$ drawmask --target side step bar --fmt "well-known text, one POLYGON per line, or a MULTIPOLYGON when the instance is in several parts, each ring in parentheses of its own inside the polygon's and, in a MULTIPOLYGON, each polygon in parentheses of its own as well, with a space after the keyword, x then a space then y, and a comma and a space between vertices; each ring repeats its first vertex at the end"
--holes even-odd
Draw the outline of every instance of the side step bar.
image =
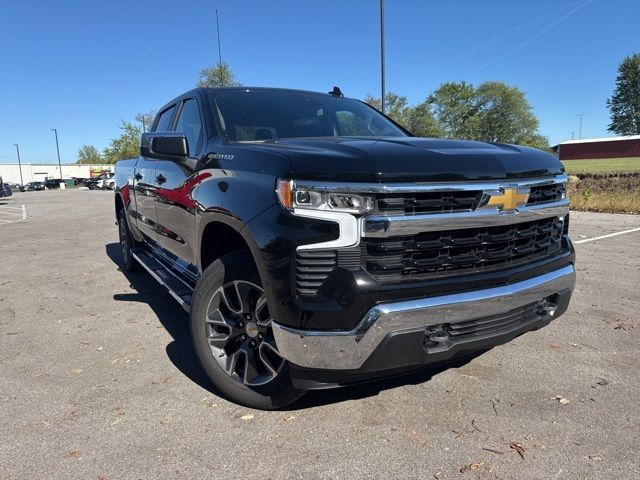
POLYGON ((193 293, 193 288, 181 279, 168 268, 159 262, 150 254, 140 249, 136 249, 131 252, 133 256, 146 271, 157 281, 166 288, 171 295, 178 301, 185 311, 189 312, 193 293))

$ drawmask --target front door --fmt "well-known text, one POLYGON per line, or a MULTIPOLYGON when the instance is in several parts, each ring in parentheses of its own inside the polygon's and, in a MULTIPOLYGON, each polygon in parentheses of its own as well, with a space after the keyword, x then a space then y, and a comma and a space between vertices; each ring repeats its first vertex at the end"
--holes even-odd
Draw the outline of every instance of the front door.
POLYGON ((193 190, 199 181, 193 169, 202 151, 205 137, 204 126, 201 108, 196 98, 187 98, 182 101, 174 131, 184 133, 187 139, 187 145, 189 152, 189 159, 180 162, 165 160, 159 161, 155 179, 157 219, 158 242, 164 250, 184 261, 186 267, 195 265, 195 203, 192 198, 193 190))
MULTIPOLYGON (((134 177, 134 183, 136 210, 135 216, 138 228, 143 235, 152 243, 157 243, 158 239, 157 211, 156 206, 157 184, 156 179, 158 166, 160 162, 156 159, 141 156, 138 160, 134 177)), ((154 130, 158 132, 170 131, 176 111, 176 105, 172 105, 161 112, 158 117, 154 130)))
POLYGON ((156 223, 157 219, 155 203, 155 178, 158 161, 157 160, 144 157, 139 157, 136 166, 134 177, 135 205, 135 212, 133 213, 138 229, 147 240, 153 243, 157 242, 156 223))

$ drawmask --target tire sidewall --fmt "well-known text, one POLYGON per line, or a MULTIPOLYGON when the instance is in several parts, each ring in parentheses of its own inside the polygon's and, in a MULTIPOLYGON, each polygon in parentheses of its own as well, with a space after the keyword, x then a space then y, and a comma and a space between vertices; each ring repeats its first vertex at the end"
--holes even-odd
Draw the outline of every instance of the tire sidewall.
POLYGON ((125 271, 131 272, 138 271, 140 268, 136 260, 133 258, 132 251, 134 244, 128 225, 124 208, 122 208, 118 214, 119 244, 123 258, 123 267, 125 271), (124 225, 126 241, 126 247, 129 251, 125 253, 123 250, 122 243, 120 237, 120 225, 124 225))
POLYGON ((290 403, 299 397, 303 392, 293 389, 288 365, 286 364, 276 378, 268 384, 259 386, 248 386, 230 377, 220 366, 213 356, 206 338, 207 334, 205 320, 210 299, 220 286, 233 280, 246 280, 261 286, 261 282, 251 256, 246 252, 236 252, 226 255, 212 263, 203 273, 195 290, 191 307, 190 324, 193 345, 199 360, 204 370, 216 386, 233 401, 253 408, 264 409, 275 409, 290 403))

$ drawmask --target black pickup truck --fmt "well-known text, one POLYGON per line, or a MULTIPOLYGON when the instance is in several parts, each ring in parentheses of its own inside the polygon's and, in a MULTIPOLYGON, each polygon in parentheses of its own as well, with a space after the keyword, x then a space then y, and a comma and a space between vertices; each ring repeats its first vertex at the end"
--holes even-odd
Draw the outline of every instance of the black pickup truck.
POLYGON ((568 237, 569 209, 563 165, 553 156, 540 150, 512 145, 415 137, 375 109, 357 100, 344 98, 338 88, 327 94, 293 90, 245 88, 194 89, 162 106, 150 132, 142 136, 139 158, 117 162, 115 206, 125 270, 146 269, 189 312, 193 345, 206 374, 223 393, 236 402, 258 408, 278 408, 295 400, 306 390, 328 388, 381 378, 467 357, 550 323, 567 309, 575 282, 574 250, 568 237))

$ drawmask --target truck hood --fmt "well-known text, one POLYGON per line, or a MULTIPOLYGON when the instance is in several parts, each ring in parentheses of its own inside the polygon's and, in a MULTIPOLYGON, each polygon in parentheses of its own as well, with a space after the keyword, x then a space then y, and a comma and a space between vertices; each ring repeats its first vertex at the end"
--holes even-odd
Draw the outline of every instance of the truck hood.
POLYGON ((558 174, 564 171, 562 164, 552 155, 534 148, 484 142, 408 137, 328 137, 324 138, 306 138, 284 139, 262 143, 260 147, 274 150, 286 155, 290 159, 294 177, 299 179, 345 181, 402 181, 458 181, 521 178, 558 174))

